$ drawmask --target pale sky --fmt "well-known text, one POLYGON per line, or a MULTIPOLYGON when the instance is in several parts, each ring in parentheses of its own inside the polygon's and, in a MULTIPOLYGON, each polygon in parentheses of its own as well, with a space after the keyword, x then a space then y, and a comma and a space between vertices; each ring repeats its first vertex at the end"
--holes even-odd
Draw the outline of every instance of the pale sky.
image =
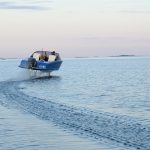
POLYGON ((150 56, 150 0, 4 0, 0 0, 0 57, 20 57, 20 58, 29 56, 33 51, 40 50, 54 50, 60 53, 63 57, 90 56, 106 56, 126 54, 130 54, 150 56))

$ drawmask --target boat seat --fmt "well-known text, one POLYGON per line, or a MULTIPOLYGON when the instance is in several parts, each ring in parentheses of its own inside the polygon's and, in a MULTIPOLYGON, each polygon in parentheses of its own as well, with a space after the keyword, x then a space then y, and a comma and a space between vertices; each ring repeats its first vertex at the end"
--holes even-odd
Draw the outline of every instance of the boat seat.
POLYGON ((39 61, 40 58, 40 54, 36 53, 34 53, 33 56, 34 59, 35 57, 36 61, 39 61))
POLYGON ((49 57, 48 61, 51 61, 49 62, 54 61, 55 61, 56 57, 55 55, 49 55, 49 57))

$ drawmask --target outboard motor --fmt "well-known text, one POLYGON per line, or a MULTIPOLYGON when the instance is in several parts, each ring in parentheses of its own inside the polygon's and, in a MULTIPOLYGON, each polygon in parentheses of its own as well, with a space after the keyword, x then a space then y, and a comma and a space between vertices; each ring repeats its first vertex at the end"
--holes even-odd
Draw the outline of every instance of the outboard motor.
POLYGON ((36 66, 36 59, 32 57, 31 57, 29 58, 28 59, 28 69, 31 69, 36 66))

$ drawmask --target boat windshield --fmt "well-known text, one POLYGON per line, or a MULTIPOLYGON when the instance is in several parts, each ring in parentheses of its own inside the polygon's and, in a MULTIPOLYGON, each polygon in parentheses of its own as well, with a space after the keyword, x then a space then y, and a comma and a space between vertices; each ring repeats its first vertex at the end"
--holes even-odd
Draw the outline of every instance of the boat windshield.
POLYGON ((60 59, 59 54, 54 51, 50 52, 52 51, 37 51, 35 52, 30 56, 36 59, 38 61, 39 60, 50 61, 54 61, 60 59))

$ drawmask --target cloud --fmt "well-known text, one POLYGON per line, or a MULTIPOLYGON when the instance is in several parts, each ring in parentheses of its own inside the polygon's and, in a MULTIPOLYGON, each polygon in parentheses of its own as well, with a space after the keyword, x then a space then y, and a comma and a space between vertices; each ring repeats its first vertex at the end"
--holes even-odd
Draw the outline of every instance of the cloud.
POLYGON ((36 0, 28 2, 26 1, 20 1, 22 2, 18 1, 13 2, 15 1, 6 1, 0 2, 0 9, 5 9, 20 10, 46 10, 51 8, 49 3, 53 2, 51 1, 46 0, 48 1, 46 1, 42 0, 44 1, 39 0, 36 0))

